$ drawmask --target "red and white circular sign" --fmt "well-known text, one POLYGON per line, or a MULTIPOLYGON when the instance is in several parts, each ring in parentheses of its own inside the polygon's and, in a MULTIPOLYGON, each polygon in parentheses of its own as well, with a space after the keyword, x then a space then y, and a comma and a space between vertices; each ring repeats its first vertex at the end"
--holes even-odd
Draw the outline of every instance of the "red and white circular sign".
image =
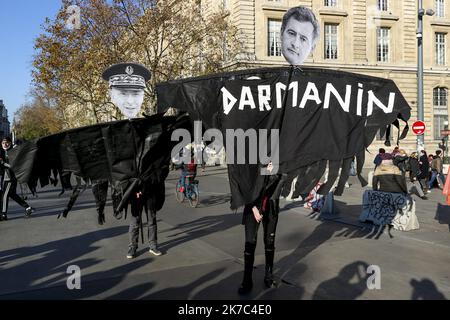
POLYGON ((412 130, 415 135, 420 135, 424 134, 426 127, 424 122, 420 121, 416 121, 412 126, 412 130))

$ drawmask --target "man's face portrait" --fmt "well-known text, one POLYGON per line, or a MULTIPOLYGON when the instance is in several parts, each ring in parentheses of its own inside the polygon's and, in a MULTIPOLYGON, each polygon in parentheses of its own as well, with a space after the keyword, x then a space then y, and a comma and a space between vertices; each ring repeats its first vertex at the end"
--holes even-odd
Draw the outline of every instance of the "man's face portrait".
POLYGON ((303 63, 309 55, 314 48, 314 27, 312 23, 308 21, 299 21, 292 16, 288 21, 284 30, 281 36, 282 46, 282 53, 286 60, 292 65, 299 65, 303 63))
POLYGON ((11 145, 11 143, 7 140, 3 140, 2 143, 2 148, 5 150, 9 149, 11 145))
POLYGON ((123 115, 130 119, 132 118, 136 118, 140 112, 144 99, 144 89, 126 88, 122 88, 112 87, 110 90, 111 101, 119 108, 123 115))

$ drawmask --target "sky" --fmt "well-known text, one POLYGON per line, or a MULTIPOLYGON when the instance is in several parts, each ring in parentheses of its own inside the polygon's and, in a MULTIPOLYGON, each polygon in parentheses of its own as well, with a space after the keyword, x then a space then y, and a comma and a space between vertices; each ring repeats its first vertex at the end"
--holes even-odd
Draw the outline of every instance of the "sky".
POLYGON ((34 41, 42 31, 42 26, 46 17, 53 19, 61 6, 61 0, 0 0, 0 101, 2 99, 8 111, 9 121, 12 123, 15 111, 23 104, 27 101, 27 95, 30 89, 31 83, 31 79, 32 61, 34 53, 34 41))

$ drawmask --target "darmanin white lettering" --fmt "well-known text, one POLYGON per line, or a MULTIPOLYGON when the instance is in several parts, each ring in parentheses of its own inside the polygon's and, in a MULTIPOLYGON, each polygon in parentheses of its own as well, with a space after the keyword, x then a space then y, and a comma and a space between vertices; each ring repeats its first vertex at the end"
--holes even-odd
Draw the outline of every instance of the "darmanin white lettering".
MULTIPOLYGON (((343 111, 349 113, 353 88, 352 85, 346 85, 346 89, 343 95, 336 89, 332 83, 326 83, 326 87, 322 99, 316 84, 312 82, 308 82, 305 90, 299 100, 299 86, 298 81, 290 83, 289 89, 292 93, 291 107, 305 108, 309 102, 313 102, 318 105, 323 104, 323 109, 329 109, 332 99, 336 100, 343 111)), ((269 111, 272 109, 271 104, 271 86, 267 85, 261 85, 257 87, 258 96, 257 100, 253 97, 251 87, 244 85, 241 89, 240 100, 230 93, 228 89, 224 87, 221 89, 223 101, 224 114, 228 115, 238 102, 238 109, 242 111, 248 108, 257 109, 256 100, 258 103, 259 111, 269 111)), ((368 96, 367 101, 366 116, 372 116, 375 105, 385 113, 392 113, 395 102, 396 95, 393 91, 389 93, 389 100, 387 106, 376 97, 373 91, 371 90, 367 91, 368 96)), ((283 105, 283 94, 286 90, 287 86, 279 81, 275 86, 275 100, 277 109, 281 109, 283 105)), ((362 104, 364 92, 363 85, 358 82, 356 116, 362 116, 362 104)))

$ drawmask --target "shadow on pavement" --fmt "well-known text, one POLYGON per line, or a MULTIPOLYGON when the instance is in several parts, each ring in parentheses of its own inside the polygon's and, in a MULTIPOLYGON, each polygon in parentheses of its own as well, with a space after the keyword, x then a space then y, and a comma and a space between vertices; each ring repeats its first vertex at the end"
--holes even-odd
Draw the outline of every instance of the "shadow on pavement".
POLYGON ((358 238, 366 238, 374 232, 365 230, 360 228, 352 227, 330 221, 326 221, 320 223, 309 236, 303 239, 294 251, 278 261, 275 265, 275 273, 283 282, 290 283, 286 278, 289 273, 294 273, 298 278, 298 275, 302 274, 304 270, 296 270, 301 260, 327 241, 333 238, 342 238, 342 237, 351 239, 358 238))
POLYGON ((128 228, 125 226, 101 230, 65 239, 53 241, 48 243, 32 247, 24 247, 0 252, 0 271, 2 279, 2 285, 0 291, 0 297, 8 293, 32 290, 54 285, 58 285, 61 280, 67 279, 67 269, 70 265, 77 264, 80 268, 86 269, 103 261, 101 260, 92 258, 76 261, 78 259, 89 253, 96 251, 101 248, 93 244, 99 241, 116 237, 125 234, 128 228), (11 264, 10 268, 5 266, 11 264), (28 261, 20 262, 25 259, 28 261))
POLYGON ((366 271, 369 265, 365 262, 361 261, 356 261, 342 268, 338 275, 334 278, 325 281, 320 284, 315 291, 312 297, 312 300, 326 300, 330 299, 335 300, 335 299, 344 300, 354 300, 361 296, 367 289, 367 276, 366 271), (356 277, 357 279, 356 283, 352 280, 356 277))
POLYGON ((203 198, 200 198, 200 206, 198 207, 209 207, 221 205, 228 203, 231 201, 231 195, 218 195, 216 196, 211 196, 203 198))
POLYGON ((438 290, 435 284, 431 280, 427 279, 418 280, 414 279, 411 279, 410 283, 413 288, 413 292, 410 300, 447 300, 445 296, 438 290))
POLYGON ((182 231, 171 235, 167 238, 175 238, 177 239, 170 240, 160 244, 160 249, 167 251, 171 248, 183 243, 197 239, 210 234, 227 230, 240 224, 242 219, 242 215, 234 214, 229 214, 221 215, 205 216, 193 221, 177 225, 165 232, 175 231, 181 229, 182 231), (176 237, 182 234, 184 235, 177 238, 176 237))
MULTIPOLYGON (((184 286, 174 287, 161 290, 143 297, 144 300, 192 300, 193 298, 191 296, 195 289, 202 285, 204 283, 212 280, 219 276, 226 268, 221 268, 208 273, 194 281, 184 286)), ((212 300, 211 295, 208 299, 207 297, 206 300, 212 300)), ((218 299, 215 294, 213 299, 218 299)))

